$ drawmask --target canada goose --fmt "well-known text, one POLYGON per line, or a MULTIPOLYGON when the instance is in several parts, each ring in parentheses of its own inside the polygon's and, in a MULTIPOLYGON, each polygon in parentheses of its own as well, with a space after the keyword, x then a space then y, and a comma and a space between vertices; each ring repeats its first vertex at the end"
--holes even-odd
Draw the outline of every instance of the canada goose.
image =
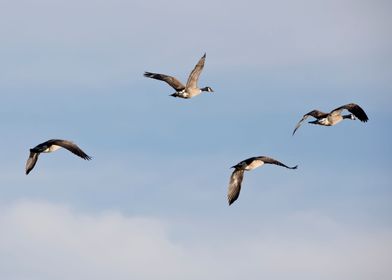
POLYGON ((262 156, 252 157, 245 160, 231 167, 235 169, 231 175, 228 190, 228 200, 229 206, 238 199, 244 174, 244 171, 249 171, 261 166, 264 164, 273 164, 277 165, 291 169, 297 169, 297 165, 293 167, 289 167, 282 163, 274 159, 268 157, 262 156))
POLYGON ((297 124, 292 135, 294 135, 297 129, 301 126, 302 122, 311 116, 317 119, 308 123, 326 126, 331 126, 335 125, 340 122, 344 119, 349 119, 354 120, 357 118, 363 122, 367 122, 368 118, 366 114, 362 108, 358 105, 354 103, 350 103, 345 105, 344 105, 333 110, 329 113, 325 113, 318 110, 314 110, 304 115, 301 120, 297 124), (351 114, 343 115, 341 114, 346 108, 351 114))
POLYGON ((213 92, 212 88, 208 87, 199 88, 197 84, 200 75, 203 69, 205 61, 206 55, 205 53, 198 62, 195 67, 190 74, 187 82, 185 87, 179 80, 174 77, 162 74, 147 72, 144 73, 144 76, 147 77, 163 81, 167 83, 177 91, 170 96, 188 99, 198 95, 203 91, 209 92, 213 92))
POLYGON ((26 163, 26 175, 30 174, 29 173, 34 167, 38 159, 39 154, 42 153, 48 153, 53 152, 61 148, 64 148, 68 150, 78 156, 86 160, 90 160, 92 158, 91 157, 84 153, 77 145, 70 141, 57 139, 52 139, 38 145, 30 150, 30 154, 28 159, 26 163))

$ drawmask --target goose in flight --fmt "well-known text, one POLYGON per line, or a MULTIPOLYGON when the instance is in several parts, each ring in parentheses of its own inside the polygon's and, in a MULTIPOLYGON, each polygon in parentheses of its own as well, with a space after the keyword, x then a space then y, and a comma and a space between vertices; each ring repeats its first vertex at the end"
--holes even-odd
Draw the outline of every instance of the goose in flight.
POLYGON ((238 199, 240 193, 242 181, 243 181, 244 171, 249 171, 261 166, 264 164, 273 164, 284 167, 290 169, 297 169, 298 166, 290 167, 276 160, 269 157, 263 156, 259 156, 257 157, 252 157, 245 160, 231 167, 231 168, 235 168, 230 178, 228 190, 228 200, 229 206, 238 199))
POLYGON ((331 126, 335 125, 340 122, 344 119, 349 119, 354 120, 357 118, 363 122, 368 122, 368 117, 362 108, 358 105, 354 103, 350 103, 339 107, 333 110, 329 113, 325 113, 318 110, 314 110, 304 115, 301 120, 297 124, 292 135, 294 135, 297 130, 306 119, 311 116, 317 119, 308 123, 315 124, 325 126, 331 126), (351 114, 342 115, 343 110, 348 110, 351 114))
POLYGON ((198 62, 195 67, 190 74, 187 82, 185 86, 177 79, 174 77, 162 74, 147 72, 144 73, 144 76, 147 77, 163 81, 169 85, 177 91, 170 96, 188 99, 198 95, 203 91, 208 92, 213 92, 212 88, 208 87, 199 88, 197 84, 200 75, 203 69, 205 61, 206 55, 205 53, 198 62))
POLYGON ((57 139, 52 139, 38 145, 30 150, 30 154, 28 159, 26 163, 26 175, 30 174, 29 173, 34 167, 37 161, 40 154, 41 153, 48 153, 53 152, 61 148, 64 148, 78 156, 86 160, 90 160, 92 158, 91 157, 84 153, 77 145, 70 141, 57 139))

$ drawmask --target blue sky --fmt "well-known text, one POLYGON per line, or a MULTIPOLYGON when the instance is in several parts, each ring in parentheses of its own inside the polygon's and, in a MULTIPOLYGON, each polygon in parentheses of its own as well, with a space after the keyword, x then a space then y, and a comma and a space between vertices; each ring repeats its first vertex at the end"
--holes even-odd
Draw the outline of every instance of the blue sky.
POLYGON ((200 0, 196 4, 183 1, 0 1, 0 118, 3 151, 0 160, 0 279, 236 279, 240 277, 248 279, 391 279, 392 243, 391 136, 392 74, 391 4, 387 1, 247 1, 236 2, 200 0), (169 96, 174 91, 164 83, 144 78, 143 71, 170 73, 183 81, 205 51, 208 59, 198 84, 212 87, 216 91, 190 100, 175 99, 169 96), (292 130, 303 114, 315 108, 326 111, 350 102, 358 103, 369 114, 369 123, 346 121, 334 127, 318 127, 304 124, 292 138, 292 130), (289 165, 300 165, 297 171, 269 165, 246 174, 240 199, 228 208, 226 196, 231 166, 246 158, 257 155, 271 156, 289 165), (41 156, 35 168, 27 177, 24 172, 28 149, 53 137, 73 140, 94 159, 88 163, 63 150, 41 156))

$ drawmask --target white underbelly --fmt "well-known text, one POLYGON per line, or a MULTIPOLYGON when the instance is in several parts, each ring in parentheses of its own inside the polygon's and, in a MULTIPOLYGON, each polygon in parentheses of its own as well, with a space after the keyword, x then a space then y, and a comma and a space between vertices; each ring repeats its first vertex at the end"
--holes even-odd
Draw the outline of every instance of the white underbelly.
POLYGON ((52 145, 43 152, 48 153, 53 152, 63 147, 56 145, 52 145))
POLYGON ((263 165, 264 163, 263 161, 259 160, 255 160, 244 169, 246 170, 252 170, 263 165))
POLYGON ((322 125, 327 126, 331 125, 329 119, 327 118, 323 118, 319 120, 318 123, 322 125))
POLYGON ((201 90, 197 88, 196 89, 192 88, 193 89, 188 89, 187 94, 188 92, 188 97, 193 97, 199 95, 201 92, 201 90))
POLYGON ((339 123, 344 119, 342 118, 337 118, 339 119, 334 119, 331 123, 331 125, 335 125, 339 123))

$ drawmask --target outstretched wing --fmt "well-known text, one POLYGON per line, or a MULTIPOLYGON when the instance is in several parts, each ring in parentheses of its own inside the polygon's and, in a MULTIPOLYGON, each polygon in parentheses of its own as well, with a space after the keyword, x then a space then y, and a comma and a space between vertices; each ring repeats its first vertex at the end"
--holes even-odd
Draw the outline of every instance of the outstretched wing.
POLYGON ((346 109, 347 110, 353 114, 361 121, 363 122, 367 122, 368 121, 368 117, 362 108, 358 105, 354 103, 351 103, 344 105, 335 109, 331 111, 331 114, 341 114, 342 111, 346 109))
POLYGON ((51 140, 51 144, 54 145, 56 145, 64 148, 76 155, 86 160, 91 160, 91 157, 89 156, 77 146, 77 145, 70 141, 66 140, 54 139, 55 140, 51 140))
POLYGON ((147 72, 146 73, 145 71, 144 76, 147 77, 163 81, 170 85, 173 88, 178 92, 184 90, 185 88, 185 87, 179 80, 174 77, 162 74, 147 72))
POLYGON ((228 202, 230 206, 234 201, 236 201, 238 198, 240 193, 242 181, 243 180, 244 170, 240 169, 238 170, 234 170, 231 176, 228 189, 228 202))
POLYGON ((314 110, 304 115, 302 118, 297 124, 292 134, 293 136, 297 130, 307 118, 311 116, 317 119, 323 118, 328 116, 328 114, 320 111, 318 110, 314 110))
POLYGON ((198 62, 195 67, 190 74, 187 81, 186 88, 196 88, 198 87, 197 84, 199 77, 204 67, 206 55, 206 53, 205 53, 198 62))
POLYGON ((264 162, 264 164, 273 164, 284 167, 290 169, 297 169, 298 165, 294 166, 295 167, 290 167, 282 163, 281 162, 269 157, 264 156, 260 156, 260 157, 255 158, 264 162))
POLYGON ((39 153, 31 152, 30 150, 30 154, 28 159, 26 163, 26 166, 25 171, 27 176, 34 167, 35 166, 38 159, 39 153))

